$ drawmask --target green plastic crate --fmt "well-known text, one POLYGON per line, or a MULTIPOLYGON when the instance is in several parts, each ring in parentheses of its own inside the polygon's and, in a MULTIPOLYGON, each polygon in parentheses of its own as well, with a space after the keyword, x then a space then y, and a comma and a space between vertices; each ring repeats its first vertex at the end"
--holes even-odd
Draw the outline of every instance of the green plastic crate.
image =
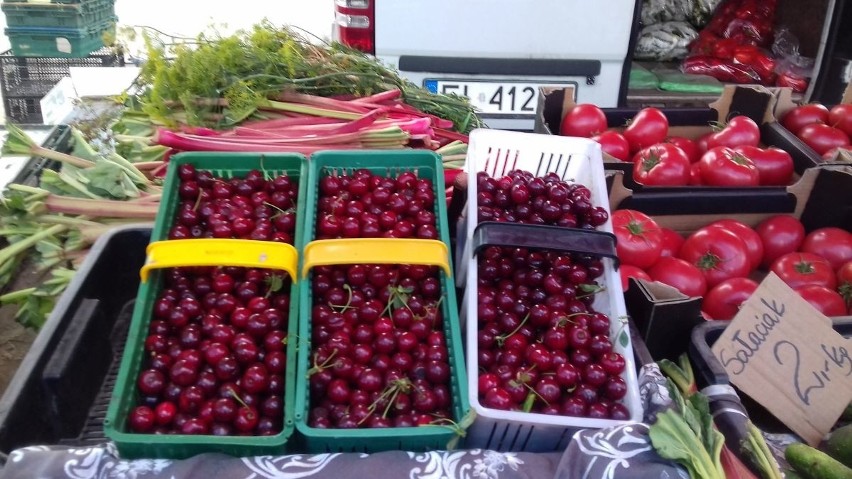
MULTIPOLYGON (((430 426, 372 429, 323 429, 310 427, 307 423, 307 415, 310 405, 307 371, 310 364, 311 346, 306 342, 299 348, 296 384, 296 425, 301 449, 307 452, 362 452, 369 453, 391 450, 422 451, 445 449, 457 433, 446 426, 430 426)), ((391 150, 361 151, 325 151, 312 154, 310 162, 310 183, 307 194, 302 245, 306 245, 315 238, 316 212, 319 179, 332 171, 351 172, 359 168, 365 168, 374 173, 392 175, 405 171, 414 171, 418 177, 432 179, 435 192, 435 213, 440 239, 449 247, 448 219, 444 197, 443 167, 439 155, 423 150, 391 150)), ((450 387, 453 404, 453 421, 460 422, 469 411, 465 366, 455 290, 452 279, 442 272, 441 279, 445 299, 442 304, 444 332, 447 343, 451 373, 450 387)), ((299 338, 311 338, 310 314, 312 301, 310 274, 299 282, 300 297, 299 338)))
MULTIPOLYGON (((153 270, 148 281, 140 284, 126 345, 112 397, 104 423, 105 435, 115 443, 121 456, 127 458, 164 458, 181 459, 203 453, 216 452, 237 456, 280 454, 287 451, 294 431, 293 409, 295 391, 296 347, 287 347, 287 366, 285 374, 284 415, 285 423, 282 432, 274 436, 157 435, 127 432, 126 418, 137 402, 137 389, 136 382, 141 366, 145 340, 152 315, 153 304, 162 284, 163 270, 153 270)), ((208 170, 218 177, 244 177, 251 169, 258 169, 274 176, 285 173, 299 180, 296 217, 297 223, 294 240, 297 251, 301 250, 300 242, 307 181, 307 159, 299 154, 216 153, 201 152, 180 153, 171 158, 161 202, 151 238, 152 242, 167 239, 179 202, 177 187, 179 180, 177 174, 178 166, 189 163, 201 170, 208 170)), ((296 338, 298 325, 298 283, 292 283, 287 337, 296 338)))
POLYGON ((104 22, 83 28, 10 27, 5 29, 5 33, 11 44, 13 55, 27 57, 84 57, 104 46, 103 37, 105 33, 114 35, 117 18, 113 17, 104 22))
POLYGON ((73 29, 82 29, 112 21, 115 17, 114 0, 88 0, 82 3, 71 4, 55 3, 17 3, 3 2, 0 6, 6 17, 6 26, 11 27, 35 27, 73 29))

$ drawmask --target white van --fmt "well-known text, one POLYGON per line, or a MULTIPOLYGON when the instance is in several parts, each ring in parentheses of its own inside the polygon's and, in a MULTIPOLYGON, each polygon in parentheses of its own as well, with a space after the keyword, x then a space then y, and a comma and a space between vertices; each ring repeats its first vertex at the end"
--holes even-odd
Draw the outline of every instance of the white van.
POLYGON ((593 103, 603 107, 615 107, 626 97, 629 69, 628 49, 639 2, 635 0, 434 0, 427 2, 407 0, 335 0, 335 39, 378 57, 415 83, 437 92, 453 92, 468 96, 488 126, 495 128, 530 130, 536 106, 538 86, 574 84, 577 103, 593 103))

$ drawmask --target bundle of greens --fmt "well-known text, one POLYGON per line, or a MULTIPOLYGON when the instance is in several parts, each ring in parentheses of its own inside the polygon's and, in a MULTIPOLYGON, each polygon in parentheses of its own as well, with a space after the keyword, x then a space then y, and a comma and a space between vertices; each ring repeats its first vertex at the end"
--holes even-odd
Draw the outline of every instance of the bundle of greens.
POLYGON ((262 119, 275 117, 262 109, 287 90, 320 96, 343 98, 371 95, 399 89, 405 103, 428 114, 451 121, 453 130, 464 133, 482 125, 466 97, 455 95, 434 94, 401 77, 375 58, 336 42, 320 45, 313 43, 289 27, 279 27, 265 20, 249 29, 225 37, 217 32, 201 33, 193 42, 175 43, 164 39, 155 33, 145 32, 146 58, 139 83, 141 93, 138 98, 143 110, 158 122, 170 127, 181 125, 202 126, 218 129, 234 126, 249 118, 262 119))

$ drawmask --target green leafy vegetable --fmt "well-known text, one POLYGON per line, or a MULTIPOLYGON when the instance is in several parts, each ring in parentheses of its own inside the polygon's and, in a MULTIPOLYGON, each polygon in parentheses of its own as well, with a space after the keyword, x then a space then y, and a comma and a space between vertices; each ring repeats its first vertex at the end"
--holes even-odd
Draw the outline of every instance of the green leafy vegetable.
POLYGON ((649 433, 653 447, 662 457, 676 462, 685 467, 693 479, 722 479, 726 477, 720 461, 720 456, 724 440, 723 435, 714 428, 706 396, 700 393, 694 393, 686 401, 675 386, 670 380, 670 391, 677 406, 657 415, 657 421, 650 426, 649 433))
POLYGON ((137 197, 141 194, 139 190, 123 168, 117 164, 105 161, 100 161, 93 167, 81 171, 88 181, 88 190, 100 195, 118 199, 128 199, 137 197))
POLYGON ((287 27, 277 27, 266 20, 250 28, 225 37, 215 31, 202 33, 191 43, 178 44, 164 42, 157 35, 145 32, 147 59, 139 79, 144 91, 138 100, 144 112, 156 121, 168 125, 183 124, 216 127, 233 125, 257 113, 257 108, 286 89, 322 96, 354 95, 364 96, 399 88, 406 103, 425 112, 452 121, 455 130, 464 133, 482 125, 468 100, 461 96, 435 94, 405 79, 373 57, 336 42, 320 45, 311 42, 287 27))
POLYGON ((747 424, 748 436, 742 441, 741 448, 745 455, 751 463, 759 472, 763 479, 781 479, 782 476, 780 468, 771 451, 766 443, 763 435, 759 429, 749 420, 747 424))

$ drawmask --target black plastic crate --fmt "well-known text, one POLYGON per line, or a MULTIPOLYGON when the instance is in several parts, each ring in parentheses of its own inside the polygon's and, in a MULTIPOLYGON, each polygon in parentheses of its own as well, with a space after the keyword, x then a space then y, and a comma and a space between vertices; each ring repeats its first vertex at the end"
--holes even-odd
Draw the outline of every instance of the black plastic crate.
MULTIPOLYGON (((722 334, 730 321, 707 321, 694 328, 688 348, 688 353, 694 369, 696 381, 699 388, 703 388, 711 385, 730 385, 729 377, 723 366, 712 352, 712 347, 722 334)), ((790 432, 788 428, 776 418, 764 407, 745 394, 738 393, 749 417, 755 425, 765 432, 782 434, 790 432)), ((846 338, 852 338, 852 317, 836 317, 832 319, 834 330, 846 338)))
POLYGON ((51 314, 0 400, 0 451, 7 453, 17 448, 36 444, 91 445, 105 442, 103 421, 120 364, 139 281, 139 271, 145 260, 145 249, 150 240, 151 226, 141 225, 114 229, 99 239, 51 314))
MULTIPOLYGON (((46 168, 57 170, 62 166, 59 162, 42 157, 31 157, 25 167, 23 167, 13 180, 12 183, 31 185, 35 186, 38 184, 42 170, 46 168)), ((44 129, 49 131, 47 138, 40 144, 45 148, 65 153, 69 153, 73 147, 73 138, 71 134, 71 128, 67 125, 59 125, 55 126, 43 126, 44 129)))
POLYGON ((109 48, 103 48, 83 58, 31 57, 14 56, 9 50, 0 55, 0 91, 3 97, 7 120, 18 123, 29 124, 42 123, 42 114, 39 102, 62 78, 69 75, 71 67, 122 67, 125 63, 123 55, 119 55, 109 48))

